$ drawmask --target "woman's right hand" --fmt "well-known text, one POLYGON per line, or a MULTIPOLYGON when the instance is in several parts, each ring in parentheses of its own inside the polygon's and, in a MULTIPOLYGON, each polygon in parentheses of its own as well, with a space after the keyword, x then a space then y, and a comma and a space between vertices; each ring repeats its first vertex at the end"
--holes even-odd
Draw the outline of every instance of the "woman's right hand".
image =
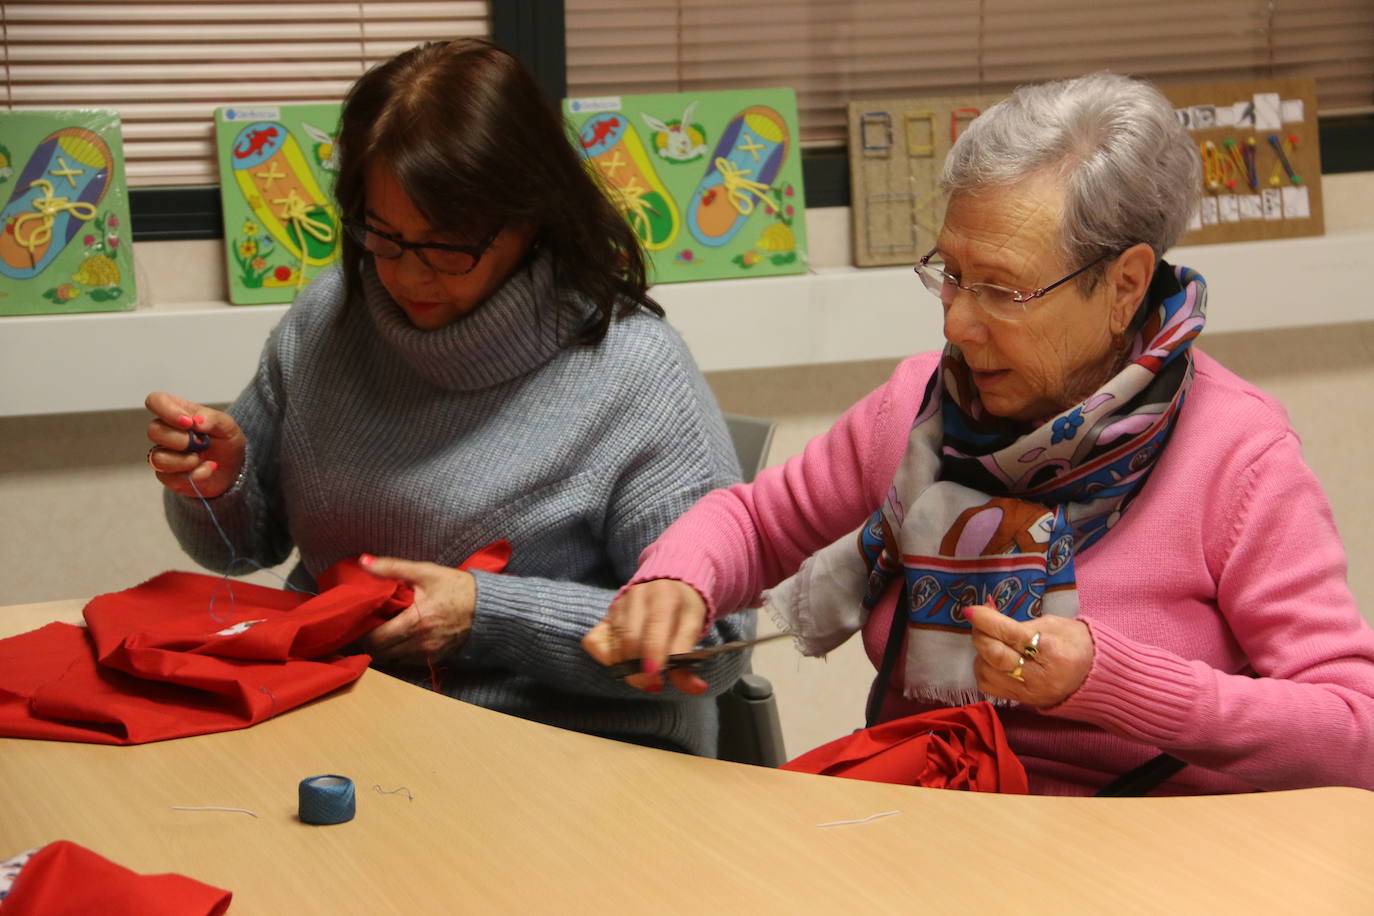
MULTIPOLYGON (((641 673, 628 676, 625 681, 632 686, 655 693, 663 689, 661 672, 668 655, 692 650, 701 637, 707 615, 707 603, 693 587, 675 579, 657 579, 631 586, 611 603, 606 616, 584 635, 581 642, 585 651, 603 665, 612 665, 628 659, 642 659, 641 673)), ((697 696, 707 689, 707 683, 687 668, 668 671, 668 677, 679 691, 697 696)))
POLYGON ((165 487, 181 495, 211 498, 223 494, 237 478, 244 463, 246 440, 236 422, 230 415, 163 392, 154 392, 145 399, 145 406, 154 416, 147 428, 147 437, 154 447, 148 452, 147 461, 165 487), (187 451, 192 439, 192 431, 209 436, 209 448, 199 452, 187 451))

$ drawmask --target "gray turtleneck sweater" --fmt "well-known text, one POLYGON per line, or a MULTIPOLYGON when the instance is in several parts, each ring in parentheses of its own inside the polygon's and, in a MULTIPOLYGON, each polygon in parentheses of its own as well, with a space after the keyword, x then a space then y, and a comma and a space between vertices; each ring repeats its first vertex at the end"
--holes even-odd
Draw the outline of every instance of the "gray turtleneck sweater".
MULTIPOLYGON (((560 301, 547 257, 516 273, 474 313, 434 332, 415 329, 367 267, 362 301, 345 302, 339 269, 321 274, 300 295, 265 344, 256 376, 229 409, 248 439, 245 471, 232 488, 210 504, 239 556, 275 566, 300 549, 291 584, 313 589, 314 577, 337 561, 366 552, 454 566, 490 541, 503 538, 513 545, 505 574, 476 573, 477 601, 472 635, 456 656, 443 660, 445 692, 471 703, 562 727, 705 754, 715 754, 715 702, 666 691, 654 698, 609 677, 579 646, 580 637, 603 616, 616 590, 634 572, 640 551, 703 493, 739 480, 738 465, 716 403, 681 339, 664 321, 644 312, 614 322, 600 345, 568 345, 586 311, 560 301)), ((181 545, 198 563, 222 573, 232 559, 200 502, 166 492, 166 514, 181 545)), ((743 669, 741 653, 727 653, 700 672, 717 689, 729 685, 743 669)), ((753 617, 729 616, 716 623, 705 644, 752 636, 753 617)))

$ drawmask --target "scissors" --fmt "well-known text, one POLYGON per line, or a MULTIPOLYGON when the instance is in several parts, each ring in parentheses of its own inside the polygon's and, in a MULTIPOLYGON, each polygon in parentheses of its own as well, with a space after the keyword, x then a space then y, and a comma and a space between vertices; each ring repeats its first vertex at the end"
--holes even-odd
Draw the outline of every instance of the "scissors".
MULTIPOLYGON (((693 668, 700 663, 723 653, 733 652, 794 635, 789 632, 784 631, 753 639, 733 641, 710 647, 669 655, 666 663, 661 670, 665 672, 685 668, 693 668)), ((606 671, 613 677, 621 678, 642 672, 642 659, 630 659, 606 667, 606 671)))

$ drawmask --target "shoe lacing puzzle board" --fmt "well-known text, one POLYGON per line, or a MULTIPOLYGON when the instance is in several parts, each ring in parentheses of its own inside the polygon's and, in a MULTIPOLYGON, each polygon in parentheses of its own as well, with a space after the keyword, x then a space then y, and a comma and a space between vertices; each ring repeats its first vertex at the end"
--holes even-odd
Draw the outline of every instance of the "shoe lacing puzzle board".
POLYGON ((634 95, 565 99, 563 108, 581 152, 639 239, 650 262, 650 280, 654 283, 802 273, 807 270, 808 255, 795 93, 789 88, 634 95))
POLYGON ((14 315, 129 310, 137 303, 119 114, 112 110, 0 111, 0 199, 6 201, 0 219, 0 315, 14 315))
POLYGON ((1273 79, 1234 83, 1161 87, 1198 148, 1202 163, 1202 196, 1200 208, 1181 244, 1201 244, 1324 235, 1315 81, 1311 79, 1273 79))
POLYGON ((231 106, 217 108, 214 117, 222 203, 229 298, 233 304, 287 303, 320 271, 337 261, 342 228, 333 198, 334 175, 337 169, 337 137, 341 108, 340 103, 231 106))
POLYGON ((913 264, 935 245, 943 218, 946 201, 938 186, 938 177, 953 142, 975 117, 1001 97, 993 95, 969 95, 961 96, 853 101, 848 104, 848 124, 853 258, 857 266, 913 264))
MULTIPOLYGON (((1160 86, 1199 149, 1202 167, 1197 177, 1203 192, 1199 210, 1180 244, 1204 244, 1324 234, 1315 87, 1312 79, 1278 79, 1226 84, 1160 86)), ((951 145, 965 126, 1002 96, 977 96, 858 101, 848 103, 853 249, 856 266, 912 264, 935 245, 946 202, 936 183, 951 145)))

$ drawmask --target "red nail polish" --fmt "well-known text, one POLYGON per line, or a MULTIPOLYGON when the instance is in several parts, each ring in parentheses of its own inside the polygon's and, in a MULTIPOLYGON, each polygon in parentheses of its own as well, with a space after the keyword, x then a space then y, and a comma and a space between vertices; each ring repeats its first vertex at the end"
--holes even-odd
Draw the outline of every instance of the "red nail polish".
POLYGON ((195 424, 205 424, 205 418, 200 415, 195 415, 194 420, 195 424))
POLYGON ((360 555, 359 560, 360 565, 366 566, 370 566, 374 564, 376 559, 373 555, 365 553, 360 555))
POLYGON ((213 460, 210 460, 204 463, 212 471, 218 470, 218 466, 217 462, 213 460))
POLYGON ((643 674, 650 675, 654 675, 658 673, 660 669, 659 663, 653 659, 643 659, 641 669, 643 674))
POLYGON ((183 428, 190 428, 194 422, 191 417, 184 415, 178 417, 177 424, 183 428))

